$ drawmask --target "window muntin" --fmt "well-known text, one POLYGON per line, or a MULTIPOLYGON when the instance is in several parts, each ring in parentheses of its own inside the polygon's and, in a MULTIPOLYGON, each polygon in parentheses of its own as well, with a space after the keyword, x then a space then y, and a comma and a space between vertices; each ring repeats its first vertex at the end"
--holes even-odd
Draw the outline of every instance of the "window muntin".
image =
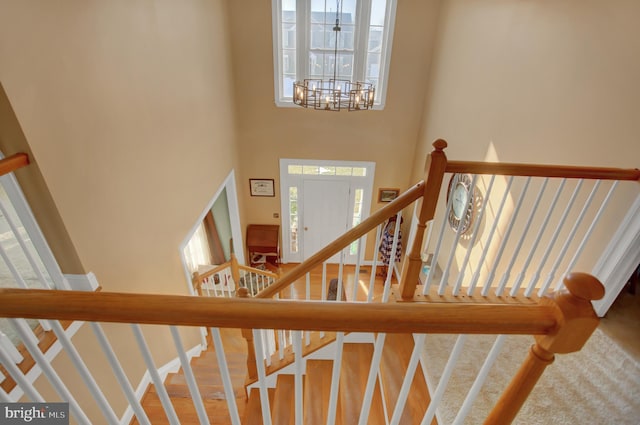
MULTIPOLYGON (((274 13, 274 42, 275 86, 276 102, 279 106, 292 105, 293 82, 307 79, 326 79, 333 78, 335 57, 335 35, 336 3, 331 0, 273 0, 274 13)), ((374 108, 382 109, 384 103, 394 21, 396 0, 343 0, 340 4, 341 11, 340 20, 341 29, 338 44, 336 78, 371 83, 377 88, 374 108)))

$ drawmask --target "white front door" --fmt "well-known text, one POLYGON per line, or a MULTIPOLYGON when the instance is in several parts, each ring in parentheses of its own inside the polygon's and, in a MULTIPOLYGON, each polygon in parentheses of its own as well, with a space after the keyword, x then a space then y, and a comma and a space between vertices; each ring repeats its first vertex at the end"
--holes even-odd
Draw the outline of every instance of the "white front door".
MULTIPOLYGON (((315 180, 305 179, 303 186, 304 190, 302 224, 303 253, 304 261, 348 230, 349 193, 350 185, 348 181, 342 180, 315 180)), ((335 254, 328 262, 339 262, 339 254, 335 254)))
MULTIPOLYGON (((375 164, 368 162, 297 159, 280 159, 280 183, 282 222, 282 246, 281 253, 283 262, 302 262, 369 216, 375 164)), ((353 243, 343 251, 345 264, 355 264, 358 259, 363 260, 364 250, 358 251, 358 243, 353 243)), ((336 255, 328 261, 337 262, 341 259, 336 255)))

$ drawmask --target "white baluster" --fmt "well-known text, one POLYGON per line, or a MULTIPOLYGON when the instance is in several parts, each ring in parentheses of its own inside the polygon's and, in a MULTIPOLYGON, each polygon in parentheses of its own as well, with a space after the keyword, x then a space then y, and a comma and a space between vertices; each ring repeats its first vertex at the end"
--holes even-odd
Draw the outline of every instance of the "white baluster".
POLYGON ((361 250, 363 243, 362 237, 358 239, 357 248, 357 255, 355 268, 354 275, 353 286, 352 297, 352 301, 357 301, 357 294, 359 283, 359 277, 361 261, 361 250))
POLYGON ((145 425, 151 425, 149 419, 136 396, 134 391, 104 332, 99 324, 94 322, 90 322, 91 327, 113 371, 115 376, 119 383, 126 397, 140 424, 145 425))
POLYGON ((460 409, 452 425, 461 425, 463 423, 479 393, 481 388, 485 381, 502 348, 506 339, 506 335, 499 335, 496 339, 479 372, 460 409))
POLYGON ((233 425, 240 425, 241 423, 236 402, 235 395, 227 363, 222 340, 219 328, 210 328, 211 333, 219 369, 225 393, 225 397, 227 401, 228 409, 230 416, 233 425))
POLYGON ((119 421, 109 403, 101 390, 95 381, 88 368, 61 326, 59 322, 54 319, 49 322, 58 340, 69 356, 74 366, 92 395, 106 420, 113 425, 118 425, 119 421))
MULTIPOLYGON (((514 250, 510 261, 503 275, 500 283, 496 292, 498 295, 502 295, 505 289, 515 262, 526 238, 536 212, 540 203, 548 182, 548 178, 545 178, 538 194, 531 209, 520 238, 514 250)), ((520 287, 520 283, 516 282, 512 287, 511 292, 511 296, 515 296, 520 287)))
POLYGON ((270 425, 272 424, 270 412, 270 407, 266 383, 266 375, 263 357, 265 357, 263 350, 262 334, 259 330, 253 329, 254 344, 256 363, 258 378, 258 383, 261 402, 261 407, 263 419, 263 425, 270 425))
MULTIPOLYGON (((18 364, 24 360, 24 358, 17 349, 12 341, 4 333, 0 331, 0 347, 4 348, 6 352, 10 357, 14 364, 18 364)), ((36 342, 37 344, 37 339, 36 342)))
POLYGON ((263 350, 265 354, 264 360, 266 363, 266 367, 270 367, 271 365, 271 352, 268 339, 267 330, 263 329, 259 331, 261 331, 262 335, 261 341, 263 342, 263 350))
MULTIPOLYGON (((25 377, 23 373, 16 365, 11 355, 7 353, 4 347, 0 347, 0 364, 2 364, 11 377, 27 396, 34 402, 45 402, 44 398, 39 393, 32 384, 25 377)), ((15 400, 10 400, 6 402, 12 402, 15 400)))
POLYGON ((442 224, 439 235, 434 252, 432 256, 432 260, 430 264, 430 272, 426 278, 426 282, 424 283, 423 292, 424 295, 428 294, 431 286, 435 269, 444 237, 444 233, 446 228, 446 217, 448 217, 452 206, 453 196, 449 196, 445 210, 445 220, 442 224))
POLYGON ((602 181, 597 180, 590 194, 578 216, 569 234, 566 239, 564 244, 551 269, 544 284, 540 289, 538 295, 543 296, 547 291, 554 278, 558 268, 561 262, 565 257, 569 246, 573 240, 578 228, 591 204, 601 182, 602 181))
POLYGON ((371 360, 371 364, 360 413, 358 425, 367 425, 373 394, 379 372, 381 358, 387 333, 379 333, 374 344, 374 352, 371 360))
MULTIPOLYGON (((514 286, 511 291, 510 295, 515 296, 521 285, 524 279, 525 274, 533 258, 535 252, 544 233, 557 204, 560 195, 567 180, 563 178, 556 192, 541 226, 538 230, 535 240, 531 247, 529 254, 516 278, 514 286)), ((530 297, 530 292, 528 287, 525 291, 525 296, 530 297)))
POLYGON ((23 319, 8 319, 16 331, 20 336, 32 357, 50 382, 58 395, 64 400, 69 402, 69 406, 71 413, 80 424, 85 424, 90 425, 91 422, 67 388, 51 365, 44 356, 37 345, 33 343, 29 336, 32 332, 29 327, 23 319))
POLYGON ((28 249, 24 240, 20 234, 19 230, 5 207, 3 202, 0 201, 0 211, 3 215, 9 226, 15 238, 19 244, 32 269, 36 275, 41 284, 43 288, 52 289, 50 285, 47 281, 40 268, 37 264, 32 254, 30 249, 28 249))
POLYGON ((293 331, 293 338, 294 362, 294 407, 295 425, 302 425, 303 411, 303 384, 304 362, 302 355, 302 331, 293 331))
POLYGON ((478 262, 478 266, 473 275, 471 283, 468 292, 470 294, 474 292, 480 276, 481 268, 485 263, 486 257, 489 251, 495 233, 507 200, 509 197, 509 192, 513 182, 513 175, 509 179, 501 201, 497 211, 491 228, 488 234, 484 249, 478 262))
POLYGON ((467 335, 459 335, 453 348, 449 358, 441 376, 428 408, 420 425, 427 425, 431 423, 435 414, 437 408, 447 387, 450 378, 452 374, 467 337, 467 335))
MULTIPOLYGON (((311 298, 311 285, 310 272, 306 272, 306 299, 308 302, 311 298)), ((305 336, 305 343, 307 346, 310 345, 310 337, 311 332, 310 331, 306 331, 304 332, 305 336)))
POLYGON ((382 225, 378 225, 376 231, 376 236, 375 247, 376 253, 373 257, 373 261, 371 270, 371 274, 368 293, 367 298, 368 303, 372 302, 375 289, 375 285, 377 266, 378 256, 377 251, 380 244, 381 235, 382 229, 382 225))
POLYGON ((400 420, 405 407, 410 389, 415 376, 415 372, 419 363, 426 336, 425 334, 420 334, 415 338, 414 347, 403 381, 393 413, 390 423, 392 425, 399 425, 400 420))
MULTIPOLYGON (((619 181, 615 181, 612 185, 610 189, 605 198, 601 204, 599 209, 586 232, 579 246, 576 250, 566 270, 565 275, 566 275, 572 271, 577 261, 585 247, 587 242, 593 231, 597 223, 601 217, 609 202, 611 197, 617 186, 618 182, 619 181)), ((555 290, 559 290, 564 287, 563 278, 561 281, 556 284, 555 290)))
POLYGON ((148 371, 153 382, 157 393, 165 412, 170 424, 173 425, 180 425, 179 419, 167 393, 166 389, 155 365, 145 339, 138 324, 131 324, 132 329, 138 346, 142 355, 148 371))
POLYGON ((345 301, 347 300, 342 300, 343 288, 343 277, 344 257, 344 249, 340 251, 340 258, 338 270, 338 280, 337 291, 336 302, 345 301))
MULTIPOLYGON (((327 291, 327 271, 326 262, 323 262, 322 265, 321 291, 321 299, 322 301, 326 301, 327 291)), ((324 331, 320 331, 319 335, 321 339, 325 337, 325 333, 324 331)))
MULTIPOLYGON (((0 402, 7 403, 13 402, 12 401, 8 395, 4 390, 5 389, 0 388, 0 402)), ((3 382, 5 378, 4 379, 4 375, 0 373, 0 382, 3 382)))
POLYGON ((470 241, 456 282, 454 288, 453 293, 456 297, 458 295, 465 277, 465 271, 468 265, 471 253, 475 244, 477 238, 480 232, 478 232, 479 226, 483 219, 486 208, 492 192, 494 182, 496 176, 492 175, 487 189, 485 194, 481 208, 475 220, 473 227, 472 236, 470 241))
MULTIPOLYGON (((528 177, 517 203, 512 213, 506 230, 503 236, 498 252, 493 260, 493 266, 483 288, 482 293, 483 296, 487 296, 491 287, 499 263, 509 240, 510 234, 516 221, 521 207, 530 183, 531 177, 528 177)), ((504 288, 499 286, 496 290, 496 295, 501 295, 504 288)))
POLYGON ((182 341, 177 326, 170 326, 171 333, 179 358, 181 365, 187 384, 200 424, 209 424, 208 418, 202 399, 199 389, 188 358, 184 350, 182 341))
POLYGON ((541 260, 539 261, 538 266, 531 279, 525 292, 525 297, 530 297, 534 290, 540 276, 542 270, 553 248, 563 226, 582 186, 584 180, 579 180, 566 206, 562 216, 558 222, 541 260))
POLYGON ((336 420, 337 402, 341 369, 344 340, 344 332, 337 332, 335 346, 336 344, 336 354, 333 362, 332 375, 330 394, 327 416, 327 425, 334 425, 336 420))
MULTIPOLYGON (((24 280, 21 274, 8 256, 1 242, 0 244, 0 256, 4 261, 11 274, 16 282, 20 288, 25 289, 30 289, 24 280)), ((48 331, 51 329, 49 325, 46 320, 38 320, 44 330, 48 331)))
MULTIPOLYGON (((459 240, 462 234, 462 229, 466 221, 466 216, 460 220, 456 229, 456 234, 452 245, 450 251, 449 257, 446 265, 443 271, 438 291, 439 295, 444 295, 446 287, 448 284, 448 279, 453 262, 455 258, 455 254, 458 246, 459 240)), ((467 194, 469 201, 467 202, 476 202, 473 198, 473 192, 469 188, 469 192, 467 194)), ((476 184, 477 176, 478 175, 474 175, 470 187, 474 188, 476 184)))
POLYGON ((395 265, 395 260, 398 247, 398 239, 400 232, 400 225, 402 217, 402 213, 398 212, 396 216, 396 224, 394 228, 394 232, 389 262, 387 270, 387 274, 383 291, 382 302, 384 303, 388 302, 390 296, 391 288, 391 282, 395 265))
POLYGON ((14 175, 11 173, 0 177, 0 182, 4 188, 6 193, 19 217, 36 251, 53 282, 56 289, 63 290, 71 290, 69 284, 62 273, 58 264, 43 234, 36 221, 25 197, 14 175))

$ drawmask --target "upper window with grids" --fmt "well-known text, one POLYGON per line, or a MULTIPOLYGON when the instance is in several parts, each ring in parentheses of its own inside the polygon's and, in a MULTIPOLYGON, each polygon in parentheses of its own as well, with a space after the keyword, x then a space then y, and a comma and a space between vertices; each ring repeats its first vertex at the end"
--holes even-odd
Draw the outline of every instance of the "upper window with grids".
POLYGON ((370 83, 375 86, 374 109, 384 108, 396 5, 396 0, 272 0, 273 10, 274 66, 276 105, 281 106, 293 105, 293 83, 306 79, 329 79, 333 78, 370 83), (339 20, 340 30, 335 32, 336 20, 339 20))

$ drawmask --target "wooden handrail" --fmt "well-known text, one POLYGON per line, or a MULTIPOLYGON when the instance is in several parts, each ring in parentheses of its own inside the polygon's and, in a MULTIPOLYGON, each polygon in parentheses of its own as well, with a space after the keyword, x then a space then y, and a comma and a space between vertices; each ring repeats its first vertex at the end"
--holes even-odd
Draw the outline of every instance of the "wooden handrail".
POLYGON ((515 176, 550 177, 590 179, 615 180, 640 181, 640 169, 634 169, 570 166, 555 166, 515 163, 496 163, 472 161, 448 161, 446 169, 447 173, 460 173, 515 176))
POLYGON ((389 204, 377 211, 355 227, 351 229, 309 258, 285 274, 272 285, 259 293, 256 297, 263 298, 270 298, 319 265, 359 238, 363 236, 393 215, 410 205, 422 196, 424 189, 424 181, 421 181, 409 189, 389 204))
POLYGON ((524 334, 545 335, 554 331, 558 324, 554 306, 538 304, 450 303, 421 304, 417 303, 337 303, 262 299, 222 298, 170 295, 46 290, 0 289, 0 317, 90 321, 99 322, 129 323, 213 327, 339 331, 354 332, 439 333, 498 334, 524 334))
POLYGON ((7 174, 16 170, 29 164, 29 156, 25 153, 17 153, 8 157, 1 159, 0 162, 0 176, 7 174))

